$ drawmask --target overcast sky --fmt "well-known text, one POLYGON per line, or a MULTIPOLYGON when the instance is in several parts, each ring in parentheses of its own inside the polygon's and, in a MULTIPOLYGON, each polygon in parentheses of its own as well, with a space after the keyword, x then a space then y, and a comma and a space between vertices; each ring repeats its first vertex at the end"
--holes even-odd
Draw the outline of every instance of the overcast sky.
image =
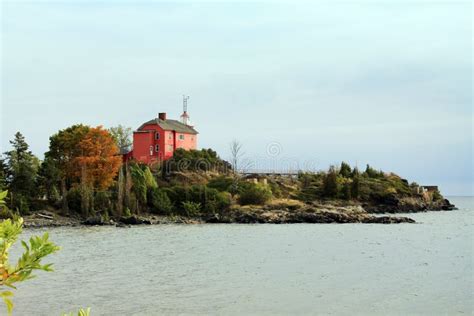
POLYGON ((199 133, 199 147, 213 147, 224 158, 228 157, 228 144, 234 138, 243 142, 247 157, 258 160, 261 168, 285 163, 310 168, 324 168, 344 160, 363 169, 368 162, 376 168, 394 172, 421 184, 439 184, 444 194, 452 195, 473 195, 472 28, 472 6, 470 2, 395 1, 295 2, 237 2, 227 4, 181 1, 176 4, 142 1, 138 4, 130 2, 56 1, 45 2, 2 1, 2 41, 1 152, 9 148, 8 142, 17 130, 24 134, 34 153, 41 157, 48 147, 49 135, 74 123, 110 126, 121 124, 135 128, 164 111, 170 118, 179 118, 183 93, 190 95, 188 112, 199 133))

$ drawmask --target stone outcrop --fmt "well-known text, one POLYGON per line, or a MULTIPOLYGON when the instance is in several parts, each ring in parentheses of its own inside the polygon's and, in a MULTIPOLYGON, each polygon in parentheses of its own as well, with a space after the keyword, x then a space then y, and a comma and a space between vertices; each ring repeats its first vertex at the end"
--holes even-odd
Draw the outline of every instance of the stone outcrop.
POLYGON ((359 206, 347 208, 337 208, 331 207, 324 209, 320 209, 310 206, 297 209, 266 209, 262 207, 254 206, 245 206, 243 207, 235 208, 223 215, 214 215, 204 219, 209 223, 262 223, 281 224, 304 223, 379 223, 383 224, 402 223, 414 223, 415 221, 406 217, 376 216, 367 213, 359 206))
POLYGON ((121 217, 118 222, 126 225, 140 225, 144 224, 148 225, 152 224, 150 219, 138 217, 139 216, 131 215, 133 216, 125 217, 121 217))
POLYGON ((415 212, 438 211, 447 211, 456 210, 457 208, 446 199, 442 199, 437 201, 426 201, 421 198, 405 198, 389 197, 391 198, 383 201, 378 201, 378 203, 367 203, 362 205, 365 210, 370 213, 408 213, 415 212))
POLYGON ((89 217, 84 221, 83 222, 84 225, 93 226, 101 226, 106 224, 101 216, 92 216, 90 217, 89 217))

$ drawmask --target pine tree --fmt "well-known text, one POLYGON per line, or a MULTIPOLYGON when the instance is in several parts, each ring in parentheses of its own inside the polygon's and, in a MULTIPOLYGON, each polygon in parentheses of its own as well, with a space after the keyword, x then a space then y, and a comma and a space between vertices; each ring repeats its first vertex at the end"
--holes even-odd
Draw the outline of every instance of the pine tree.
POLYGON ((37 184, 38 182, 38 187, 42 195, 46 195, 47 199, 52 202, 57 203, 60 199, 59 193, 60 177, 60 171, 53 162, 50 158, 46 158, 41 164, 38 173, 37 184))
POLYGON ((354 176, 353 181, 351 185, 351 195, 353 199, 358 199, 360 194, 360 182, 359 175, 355 175, 357 176, 354 176))
POLYGON ((349 178, 351 175, 351 170, 352 172, 350 165, 345 162, 342 162, 340 168, 339 174, 343 176, 344 177, 349 178))
MULTIPOLYGON (((374 169, 368 164, 367 163, 366 169, 364 174, 368 177, 371 178, 379 178, 381 173, 381 172, 378 171, 374 169)), ((382 175, 383 177, 383 172, 382 175)))
POLYGON ((331 166, 323 181, 323 187, 324 195, 327 197, 336 197, 338 192, 337 176, 337 172, 335 166, 331 166))
POLYGON ((11 142, 12 150, 5 153, 6 159, 6 181, 10 194, 11 207, 15 209, 19 209, 20 212, 28 212, 31 204, 32 200, 38 196, 38 191, 36 185, 37 175, 39 167, 39 160, 29 151, 29 147, 25 140, 24 136, 18 131, 11 142))
POLYGON ((7 178, 6 180, 7 174, 7 167, 5 159, 1 158, 0 159, 0 192, 6 190, 7 188, 7 178))

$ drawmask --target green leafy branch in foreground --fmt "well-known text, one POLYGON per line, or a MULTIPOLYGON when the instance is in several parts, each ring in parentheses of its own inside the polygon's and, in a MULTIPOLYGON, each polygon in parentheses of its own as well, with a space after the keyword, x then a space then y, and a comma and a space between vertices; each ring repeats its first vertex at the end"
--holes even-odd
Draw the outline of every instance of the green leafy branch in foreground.
MULTIPOLYGON (((82 308, 78 311, 77 316, 90 316, 90 308, 84 309, 83 310, 82 308)), ((72 312, 68 314, 64 314, 61 316, 74 316, 76 315, 72 312)))
MULTIPOLYGON (((23 219, 21 218, 15 221, 8 219, 0 223, 0 295, 3 299, 7 307, 8 313, 11 314, 13 307, 13 303, 11 299, 14 293, 5 289, 6 287, 16 289, 15 284, 30 279, 34 277, 33 272, 35 270, 52 271, 51 264, 42 265, 41 260, 45 257, 59 250, 59 247, 49 240, 49 236, 47 232, 42 236, 34 236, 29 239, 29 244, 21 240, 21 242, 25 250, 14 266, 9 263, 9 252, 11 247, 17 240, 22 231, 23 225, 23 219)), ((0 207, 5 207, 4 202, 7 192, 0 192, 0 207)))

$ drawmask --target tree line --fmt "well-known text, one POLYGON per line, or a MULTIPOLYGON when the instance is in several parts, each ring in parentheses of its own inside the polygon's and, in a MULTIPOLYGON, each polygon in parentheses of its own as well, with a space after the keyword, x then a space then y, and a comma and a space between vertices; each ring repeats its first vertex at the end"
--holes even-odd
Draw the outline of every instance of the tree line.
MULTIPOLYGON (((121 126, 105 129, 101 126, 93 127, 81 124, 77 124, 59 131, 50 137, 48 150, 41 161, 32 153, 23 135, 18 131, 10 142, 11 150, 4 153, 0 158, 0 191, 8 190, 6 201, 9 208, 20 215, 26 215, 36 210, 45 209, 61 210, 62 215, 87 217, 95 215, 120 217, 150 211, 165 214, 180 213, 186 214, 184 203, 190 199, 194 206, 187 204, 188 209, 197 206, 211 211, 230 204, 226 196, 214 189, 203 186, 191 186, 183 188, 178 185, 169 184, 158 186, 158 181, 164 181, 170 172, 187 171, 214 171, 218 173, 227 172, 232 169, 231 165, 220 158, 215 151, 208 149, 186 151, 177 148, 172 159, 152 167, 134 162, 123 163, 121 151, 130 148, 132 129, 121 126)), ((11 214, 0 214, 4 218, 11 217, 11 214)))
POLYGON ((358 167, 352 168, 347 162, 342 162, 340 166, 330 166, 328 170, 314 173, 300 173, 298 177, 301 187, 298 198, 305 201, 310 201, 320 199, 335 199, 365 201, 386 202, 391 199, 398 197, 407 197, 419 195, 418 184, 414 182, 410 183, 408 181, 393 173, 386 173, 380 170, 375 169, 368 164, 363 172, 359 171, 358 167))
POLYGON ((0 190, 8 190, 7 202, 10 208, 22 214, 44 207, 46 202, 51 202, 55 205, 59 203, 64 212, 69 212, 68 197, 72 190, 80 190, 83 201, 83 210, 86 214, 93 206, 95 197, 111 187, 121 167, 122 159, 119 154, 118 143, 113 133, 100 126, 94 127, 78 124, 59 131, 50 137, 48 150, 41 161, 31 152, 25 138, 19 131, 10 142, 12 149, 4 153, 0 160, 0 190))

